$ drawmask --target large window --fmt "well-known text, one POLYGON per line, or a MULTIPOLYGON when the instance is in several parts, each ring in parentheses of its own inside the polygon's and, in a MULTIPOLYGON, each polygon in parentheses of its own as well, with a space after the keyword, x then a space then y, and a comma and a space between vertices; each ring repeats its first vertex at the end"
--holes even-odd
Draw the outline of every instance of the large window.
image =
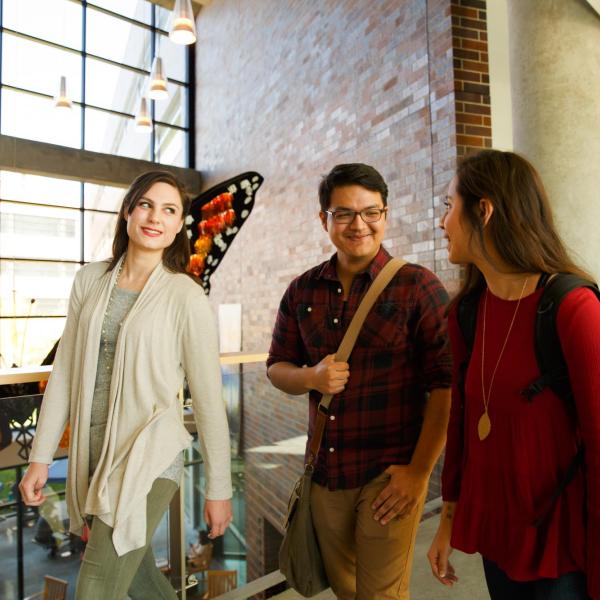
POLYGON ((190 166, 189 129, 190 84, 189 47, 174 45, 168 38, 169 11, 142 0, 96 0, 84 3, 79 0, 0 0, 1 52, 0 79, 0 133, 13 136, 184 167, 190 166), (142 96, 146 95, 153 56, 161 56, 168 83, 169 99, 148 102, 154 126, 152 133, 139 133, 135 127, 135 117, 142 96), (67 76, 67 93, 73 102, 72 111, 54 110, 54 100, 61 76, 67 76))
MULTIPOLYGON (((65 146, 184 167, 191 166, 189 109, 191 88, 190 48, 174 45, 167 36, 170 12, 144 0, 0 0, 0 133, 65 146), (153 123, 153 133, 139 133, 135 127, 135 117, 141 97, 146 94, 153 57, 161 56, 168 81, 169 99, 148 102, 153 123), (67 77, 67 92, 73 103, 72 111, 58 110, 53 106, 61 75, 67 77)), ((83 263, 109 258, 118 208, 123 196, 124 189, 0 170, 0 368, 40 364, 62 333, 73 276, 83 263)))
POLYGON ((61 334, 67 309, 69 293, 74 275, 81 265, 87 262, 104 259, 110 256, 117 211, 124 193, 123 189, 5 171, 0 171, 0 366, 4 367, 40 364, 61 334))

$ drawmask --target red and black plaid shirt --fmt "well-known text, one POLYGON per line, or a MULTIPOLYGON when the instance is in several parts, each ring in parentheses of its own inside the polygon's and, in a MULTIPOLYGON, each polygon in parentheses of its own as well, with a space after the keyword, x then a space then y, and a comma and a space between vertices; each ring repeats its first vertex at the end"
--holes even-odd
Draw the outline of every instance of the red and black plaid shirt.
MULTIPOLYGON (((421 266, 407 263, 395 276, 380 296, 366 319, 349 360, 350 378, 345 390, 332 399, 329 418, 313 479, 331 490, 360 487, 375 477, 391 464, 409 464, 421 430, 425 403, 428 391, 451 386, 451 361, 445 313, 448 295, 435 274, 421 266)), ((367 270, 354 278, 347 301, 343 301, 343 290, 336 271, 336 256, 296 278, 290 285, 282 298, 273 334, 267 366, 280 362, 313 366, 329 354, 335 353, 362 298, 372 281, 391 257, 382 247, 367 270)), ((314 390, 309 393, 310 404, 308 437, 312 436, 316 409, 322 395, 314 390)))

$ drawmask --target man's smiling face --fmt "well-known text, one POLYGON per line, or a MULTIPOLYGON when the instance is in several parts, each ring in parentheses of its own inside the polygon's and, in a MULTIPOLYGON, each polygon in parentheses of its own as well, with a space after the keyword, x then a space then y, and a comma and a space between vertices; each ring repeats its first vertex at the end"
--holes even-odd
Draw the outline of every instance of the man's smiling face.
MULTIPOLYGON (((350 262, 367 258, 374 258, 378 252, 384 236, 386 224, 386 217, 385 212, 377 222, 367 223, 357 213, 351 223, 344 224, 336 223, 332 215, 321 211, 320 216, 324 228, 328 233, 332 242, 343 257, 350 262)), ((328 211, 335 212, 347 210, 352 211, 361 211, 369 208, 384 209, 384 204, 380 192, 369 190, 359 185, 349 185, 341 187, 336 187, 332 192, 328 211)))

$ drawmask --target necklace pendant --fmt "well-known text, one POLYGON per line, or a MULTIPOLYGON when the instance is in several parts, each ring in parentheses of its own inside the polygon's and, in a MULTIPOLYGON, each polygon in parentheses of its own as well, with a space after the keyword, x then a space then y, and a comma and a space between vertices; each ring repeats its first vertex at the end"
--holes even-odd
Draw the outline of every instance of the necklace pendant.
POLYGON ((487 410, 486 410, 479 419, 478 424, 478 434, 480 441, 484 440, 489 436, 491 429, 491 422, 487 410))

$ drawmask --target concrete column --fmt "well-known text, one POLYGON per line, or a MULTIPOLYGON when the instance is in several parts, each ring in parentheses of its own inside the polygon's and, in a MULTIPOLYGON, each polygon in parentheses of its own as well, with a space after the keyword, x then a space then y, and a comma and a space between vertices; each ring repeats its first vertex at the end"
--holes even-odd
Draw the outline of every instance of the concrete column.
POLYGON ((576 260, 600 280, 600 16, 586 0, 509 0, 508 6, 514 149, 527 157, 540 172, 548 192, 560 232, 576 260))

